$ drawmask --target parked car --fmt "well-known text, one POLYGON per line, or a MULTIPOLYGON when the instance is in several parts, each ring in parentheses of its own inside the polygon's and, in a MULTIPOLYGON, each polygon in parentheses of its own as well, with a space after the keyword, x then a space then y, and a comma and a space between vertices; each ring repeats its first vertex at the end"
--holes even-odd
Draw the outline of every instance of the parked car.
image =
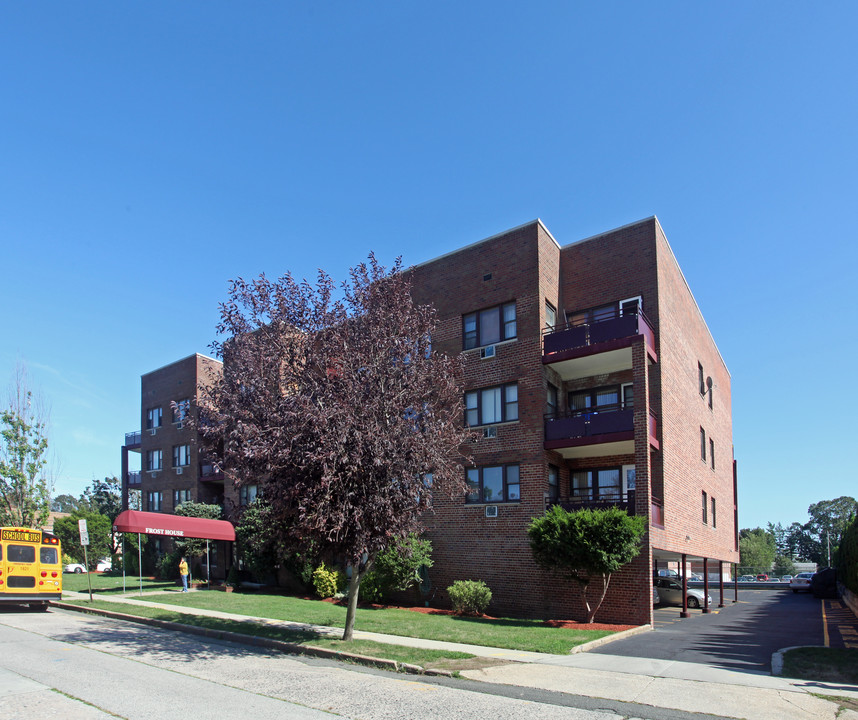
POLYGON ((811 592, 811 580, 814 574, 809 572, 798 573, 798 574, 790 580, 789 587, 794 593, 798 593, 800 591, 804 591, 811 592))
POLYGON ((756 576, 756 581, 759 582, 763 582, 768 581, 769 578, 767 574, 763 573, 761 573, 756 576))
POLYGON ((104 558, 98 562, 96 567, 96 571, 101 572, 109 572, 112 568, 112 561, 108 558, 104 558))
MULTIPOLYGON (((655 582, 655 588, 661 604, 678 605, 682 605, 682 583, 672 578, 659 577, 655 582)), ((699 590, 689 588, 687 591, 687 603, 689 608, 698 609, 704 604, 704 600, 708 598, 708 604, 712 605, 711 596, 705 596, 703 592, 699 590)))
POLYGON ((783 582, 789 582, 793 579, 793 575, 783 575, 780 581, 783 582))
POLYGON ((828 567, 819 570, 811 577, 810 588, 815 598, 834 599, 838 598, 837 582, 837 573, 834 568, 828 567))
POLYGON ((739 577, 738 581, 741 582, 755 582, 756 578, 754 576, 750 575, 744 575, 740 577, 739 577))
POLYGON ((64 566, 63 571, 65 573, 74 573, 79 574, 87 571, 83 564, 75 563, 71 563, 64 566))

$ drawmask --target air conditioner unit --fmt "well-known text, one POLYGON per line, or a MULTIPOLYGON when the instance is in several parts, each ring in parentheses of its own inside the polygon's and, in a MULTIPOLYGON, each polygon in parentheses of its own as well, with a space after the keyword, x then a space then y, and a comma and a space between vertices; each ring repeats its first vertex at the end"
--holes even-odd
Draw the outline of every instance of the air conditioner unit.
POLYGON ((485 517, 490 518, 496 518, 498 515, 498 508, 495 504, 491 506, 485 506, 485 517))
POLYGON ((480 357, 483 359, 495 357, 496 353, 496 346, 490 345, 481 349, 480 357))
POLYGON ((150 432, 150 435, 155 436, 157 432, 157 428, 151 428, 149 432, 150 432))
POLYGON ((183 474, 183 469, 182 467, 178 467, 177 469, 176 467, 176 474, 179 475, 183 474))
POLYGON ((497 438, 497 427, 486 427, 483 431, 483 438, 497 438))

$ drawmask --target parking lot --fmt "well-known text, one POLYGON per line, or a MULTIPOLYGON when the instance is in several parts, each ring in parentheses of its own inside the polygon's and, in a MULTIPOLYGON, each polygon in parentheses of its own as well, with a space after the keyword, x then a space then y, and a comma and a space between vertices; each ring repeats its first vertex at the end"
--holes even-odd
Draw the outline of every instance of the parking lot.
POLYGON ((654 610, 655 630, 604 646, 592 652, 632 657, 642 657, 696 663, 736 670, 770 673, 772 653, 788 647, 804 646, 858 647, 858 622, 850 610, 836 600, 820 600, 807 593, 794 594, 785 589, 749 588, 740 587, 738 603, 732 603, 733 592, 725 593, 725 608, 717 608, 717 590, 711 591, 715 603, 708 615, 699 610, 690 610, 690 618, 680 619, 681 608, 658 606, 654 610))

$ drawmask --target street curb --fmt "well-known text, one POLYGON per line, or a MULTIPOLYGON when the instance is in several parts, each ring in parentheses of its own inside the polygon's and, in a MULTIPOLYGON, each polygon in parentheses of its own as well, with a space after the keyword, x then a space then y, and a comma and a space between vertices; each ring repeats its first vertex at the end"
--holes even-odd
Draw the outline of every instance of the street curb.
POLYGON ((652 625, 643 625, 609 635, 572 648, 569 652, 570 655, 588 651, 610 643, 616 641, 625 639, 642 633, 651 631, 654 629, 652 625))
POLYGON ((309 656, 351 662, 361 665, 411 674, 418 674, 438 676, 453 676, 449 671, 423 668, 419 666, 392 660, 302 645, 261 637, 221 630, 214 630, 175 622, 143 617, 112 611, 59 602, 52 602, 51 606, 73 611, 101 616, 205 637, 275 650, 288 654, 309 656))

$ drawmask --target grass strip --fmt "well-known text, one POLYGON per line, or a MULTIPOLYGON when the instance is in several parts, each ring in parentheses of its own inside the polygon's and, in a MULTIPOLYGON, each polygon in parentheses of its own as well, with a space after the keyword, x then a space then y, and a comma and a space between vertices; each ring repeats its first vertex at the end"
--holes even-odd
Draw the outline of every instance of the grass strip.
POLYGON ((858 649, 851 648, 800 647, 789 650, 784 653, 782 676, 810 680, 858 685, 858 649))
MULTIPOLYGON (((493 647, 565 655, 577 646, 613 634, 607 630, 585 630, 570 628, 552 628, 538 620, 503 618, 495 619, 429 614, 394 608, 358 608, 354 628, 364 631, 493 647)), ((332 603, 274 594, 233 592, 201 591, 146 597, 140 599, 184 607, 217 610, 232 614, 344 628, 346 608, 332 603)))
POLYGON ((231 620, 190 614, 158 608, 99 600, 63 600, 68 604, 88 608, 106 610, 119 613, 208 629, 276 640, 300 646, 322 648, 340 652, 393 660, 423 667, 431 667, 442 661, 474 658, 471 654, 454 651, 427 649, 381 643, 369 640, 355 640, 348 642, 324 636, 312 631, 286 628, 247 621, 231 620))

